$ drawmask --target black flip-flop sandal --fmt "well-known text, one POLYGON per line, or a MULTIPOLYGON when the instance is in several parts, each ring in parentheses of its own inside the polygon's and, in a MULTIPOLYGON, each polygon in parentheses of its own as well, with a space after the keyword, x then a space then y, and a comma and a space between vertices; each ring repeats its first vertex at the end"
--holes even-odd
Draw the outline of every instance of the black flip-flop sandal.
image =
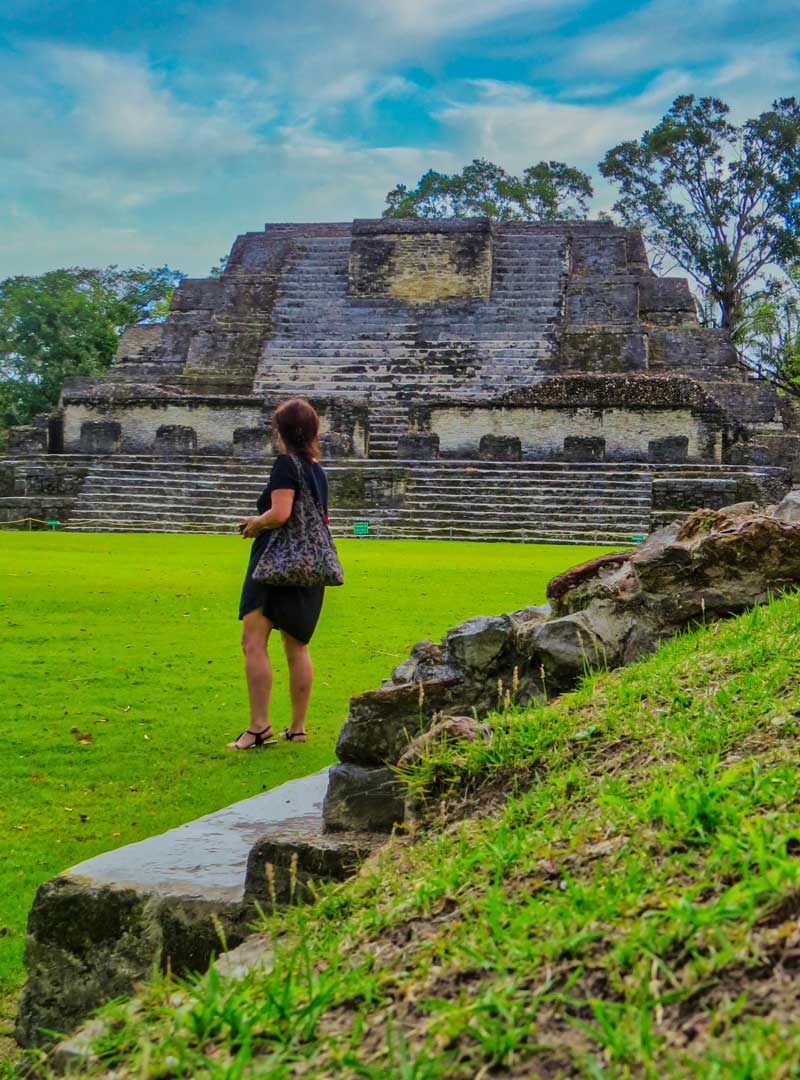
POLYGON ((288 741, 301 740, 306 741, 307 735, 306 731, 300 732, 291 732, 288 728, 280 733, 279 738, 288 741))
POLYGON ((231 748, 238 750, 243 751, 259 748, 266 745, 275 745, 277 741, 273 734, 271 726, 263 732, 255 732, 249 729, 245 729, 234 741, 231 748), (251 734, 254 738, 254 742, 247 746, 243 747, 238 745, 238 742, 244 734, 251 734))

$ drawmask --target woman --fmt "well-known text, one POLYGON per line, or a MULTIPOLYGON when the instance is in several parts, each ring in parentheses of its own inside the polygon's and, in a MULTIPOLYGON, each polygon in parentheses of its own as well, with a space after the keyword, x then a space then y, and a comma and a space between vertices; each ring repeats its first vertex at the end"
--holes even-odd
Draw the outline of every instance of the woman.
POLYGON ((243 623, 242 643, 250 707, 250 725, 228 748, 248 751, 274 741, 268 713, 272 674, 267 648, 272 629, 280 630, 288 664, 291 705, 291 724, 279 737, 289 741, 306 742, 305 722, 311 689, 313 671, 308 646, 320 614, 324 593, 324 587, 269 586, 254 581, 252 574, 268 542, 270 530, 283 526, 289 519, 300 482, 296 462, 298 458, 308 484, 327 516, 328 483, 319 461, 319 417, 311 405, 302 398, 290 398, 277 407, 272 418, 273 436, 281 451, 272 468, 268 484, 257 501, 258 516, 240 520, 241 536, 254 539, 241 597, 239 615, 243 623))

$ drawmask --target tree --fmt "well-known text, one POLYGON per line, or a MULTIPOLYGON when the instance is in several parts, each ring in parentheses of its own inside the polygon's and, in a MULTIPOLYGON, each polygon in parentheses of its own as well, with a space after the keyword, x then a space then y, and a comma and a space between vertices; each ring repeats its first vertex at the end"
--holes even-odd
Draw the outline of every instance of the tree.
POLYGON ((35 414, 55 407, 65 378, 72 375, 93 375, 108 369, 113 359, 119 335, 130 324, 164 318, 164 305, 183 275, 168 268, 121 270, 114 266, 101 269, 70 268, 51 271, 36 277, 18 276, 0 281, 0 427, 29 422, 35 414))
POLYGON ((476 159, 457 174, 448 175, 431 170, 423 175, 415 189, 411 190, 401 183, 387 194, 387 204, 383 217, 404 218, 487 217, 492 221, 577 219, 586 217, 588 202, 593 193, 590 176, 575 168, 557 161, 541 162, 526 169, 520 178, 508 173, 501 167, 484 159, 476 159))
POLYGON ((740 331, 740 354, 749 367, 781 388, 800 397, 800 263, 787 269, 785 276, 767 281, 763 289, 746 298, 740 331))
POLYGON ((226 271, 229 255, 225 255, 220 257, 217 264, 213 266, 209 271, 209 277, 214 278, 221 278, 226 271))
POLYGON ((729 107, 717 98, 678 97, 658 125, 636 141, 624 142, 610 149, 599 166, 601 174, 619 185, 621 195, 613 207, 625 225, 640 228, 648 244, 667 254, 688 273, 719 310, 718 324, 731 330, 735 339, 742 323, 745 299, 757 280, 771 266, 785 267, 800 256, 800 106, 794 97, 775 101, 771 109, 737 127, 728 120, 729 107))

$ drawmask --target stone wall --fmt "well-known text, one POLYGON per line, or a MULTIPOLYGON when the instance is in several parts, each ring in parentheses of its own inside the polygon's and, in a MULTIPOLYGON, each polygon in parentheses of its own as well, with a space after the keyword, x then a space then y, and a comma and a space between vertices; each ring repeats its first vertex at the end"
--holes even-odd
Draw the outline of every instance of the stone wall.
POLYGON ((386 219, 381 221, 358 221, 354 223, 349 268, 349 292, 354 297, 395 299, 414 304, 440 300, 488 298, 491 292, 492 272, 492 234, 488 220, 460 221, 445 220, 407 221, 386 219))
MULTIPOLYGON (((240 398, 187 395, 184 399, 155 394, 136 396, 123 393, 118 400, 94 396, 91 391, 84 394, 78 386, 67 389, 69 408, 65 410, 63 438, 65 451, 69 453, 106 453, 147 454, 159 452, 159 430, 166 426, 177 426, 193 429, 195 434, 194 449, 215 454, 240 454, 244 430, 268 432, 271 412, 278 401, 261 403, 249 397, 240 398), (113 445, 101 446, 96 442, 96 434, 102 427, 109 431, 115 426, 118 433, 113 445)), ((312 401, 320 415, 320 435, 333 433, 348 436, 349 457, 362 458, 367 454, 368 411, 364 405, 339 399, 312 401)))
POLYGON ((158 399, 133 403, 85 402, 73 404, 65 413, 64 445, 67 452, 85 452, 93 449, 86 445, 87 424, 102 421, 119 423, 121 432, 118 450, 124 454, 147 454, 155 452, 159 428, 166 426, 180 426, 193 429, 196 436, 196 449, 210 453, 230 454, 233 449, 233 433, 237 428, 268 428, 268 418, 264 409, 249 401, 240 402, 205 400, 171 401, 158 399))
POLYGON ((637 410, 611 407, 603 409, 577 408, 568 409, 516 406, 495 408, 475 406, 446 406, 430 408, 430 428, 438 437, 442 457, 466 458, 478 456, 480 441, 487 436, 518 437, 521 441, 523 458, 531 460, 557 460, 563 457, 565 438, 597 438, 605 441, 604 459, 608 461, 652 461, 651 445, 670 437, 677 431, 685 433, 687 448, 682 460, 717 462, 721 460, 723 440, 721 428, 688 410, 672 409, 637 410))
POLYGON ((40 454, 34 457, 0 460, 0 523, 26 518, 40 519, 31 527, 41 529, 49 527, 40 523, 54 520, 63 522, 69 519, 93 459, 82 455, 54 455, 40 454))

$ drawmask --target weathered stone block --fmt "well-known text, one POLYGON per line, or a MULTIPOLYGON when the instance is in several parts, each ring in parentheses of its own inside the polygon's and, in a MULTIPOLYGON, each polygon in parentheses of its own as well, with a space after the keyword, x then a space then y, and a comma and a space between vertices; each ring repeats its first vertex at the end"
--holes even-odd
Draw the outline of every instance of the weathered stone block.
POLYGON ((486 671, 497 661, 510 639, 513 628, 512 618, 506 614, 497 616, 477 616, 465 621, 447 632, 443 641, 444 656, 461 668, 486 671))
POLYGON ((646 276, 639 283, 639 316, 646 322, 664 326, 676 326, 697 327, 698 323, 695 303, 686 280, 646 276))
POLYGON ((800 489, 789 492, 775 509, 772 516, 777 520, 789 523, 795 525, 800 525, 800 489))
MULTIPOLYGON (((16 1034, 23 1046, 39 1042, 42 1028, 66 1032, 110 997, 131 994, 136 983, 148 977, 154 966, 179 971, 204 970, 214 952, 220 952, 220 924, 231 947, 245 938, 254 913, 245 885, 249 854, 255 844, 268 841, 277 847, 283 837, 293 844, 299 832, 306 837, 321 832, 321 803, 327 784, 327 770, 322 770, 154 837, 95 857, 74 867, 40 887, 29 918, 25 949, 26 983, 20 1003, 16 1034)), ((263 900, 267 890, 262 877, 263 891, 254 895, 263 900)), ((285 888, 279 874, 278 888, 285 888)))
POLYGON ((334 833, 326 832, 322 819, 312 824, 307 821, 285 823, 278 835, 265 837, 254 845, 248 858, 244 891, 248 898, 267 908, 274 902, 278 904, 314 900, 314 888, 327 881, 342 881, 351 876, 357 868, 386 838, 358 825, 346 826, 334 833))
POLYGON ((520 461, 522 457, 522 447, 521 440, 518 436, 486 434, 481 437, 479 445, 479 457, 484 460, 501 461, 520 461))
POLYGON ((632 282, 610 280, 595 280, 585 281, 575 278, 568 285, 566 299, 566 319, 570 325, 592 324, 600 326, 634 322, 638 315, 638 293, 636 285, 632 282))
POLYGON ((681 435, 672 435, 649 441, 648 446, 648 461, 656 463, 680 464, 687 461, 689 440, 687 436, 681 435))
POLYGON ((47 429, 37 425, 26 425, 11 428, 8 433, 8 454, 13 455, 27 455, 33 453, 39 453, 47 450, 47 429))
POLYGON ((653 509, 659 511, 666 510, 691 511, 701 506, 716 509, 729 505, 746 497, 739 494, 736 480, 699 477, 674 478, 664 477, 656 477, 653 481, 653 509))
POLYGON ((564 439, 562 455, 563 460, 570 462, 600 462, 605 460, 606 448, 606 440, 601 437, 594 437, 568 436, 564 439))
POLYGON ((354 450, 354 442, 351 434, 339 432, 329 432, 320 437, 320 446, 323 457, 328 458, 348 458, 353 456, 354 450))
POLYGON ((564 367, 583 372, 617 374, 645 372, 648 362, 647 344, 644 333, 640 329, 622 330, 607 325, 589 329, 572 326, 566 328, 561 337, 561 354, 564 367))
POLYGON ((270 453, 272 445, 272 440, 269 430, 265 427, 240 427, 233 430, 233 454, 237 457, 248 457, 253 456, 262 457, 270 453))
POLYGON ((542 623, 532 635, 533 648, 544 667, 547 678, 553 678, 547 690, 557 692, 569 685, 583 672, 604 664, 607 658, 604 642, 594 633, 581 614, 571 614, 542 623))
POLYGON ((348 714, 340 731, 336 747, 337 755, 342 762, 364 765, 377 766, 396 763, 412 739, 430 725, 433 714, 452 704, 459 682, 455 677, 387 687, 357 695, 351 698, 348 714))
POLYGON ((180 456, 196 452, 197 446, 197 435, 194 428, 186 425, 161 425, 157 430, 154 442, 154 453, 165 456, 180 456))
POLYGON ((405 460, 436 460, 439 456, 440 439, 436 433, 407 433, 398 438, 398 458, 405 460))
POLYGON ((728 459, 732 465, 745 465, 762 466, 774 464, 774 456, 768 447, 760 444, 744 443, 738 443, 730 448, 728 459))
POLYGON ((323 818, 326 829, 330 831, 387 832, 403 820, 405 792, 404 785, 390 768, 372 768, 349 764, 338 764, 329 769, 329 783, 323 806, 323 818))
POLYGON ((414 304, 469 298, 489 298, 492 274, 492 233, 490 223, 484 219, 405 220, 384 219, 380 221, 358 221, 354 222, 349 265, 349 291, 353 296, 391 298, 414 304))
POLYGON ((445 678, 457 678, 459 674, 452 666, 446 663, 442 646, 428 640, 423 640, 414 644, 409 657, 394 667, 388 685, 402 685, 411 682, 421 682, 445 678))
POLYGON ((399 764, 404 767, 419 761, 429 749, 445 744, 483 740, 490 741, 493 734, 489 725, 478 722, 473 716, 451 716, 445 715, 436 720, 428 731, 416 737, 402 757, 399 764))
POLYGON ((121 425, 118 421, 104 420, 94 420, 81 423, 80 446, 80 452, 103 455, 118 452, 120 448, 121 438, 121 425))
POLYGON ((582 275, 610 275, 627 269, 626 230, 619 229, 607 235, 600 235, 596 232, 586 235, 576 234, 572 240, 572 267, 575 274, 582 275))

